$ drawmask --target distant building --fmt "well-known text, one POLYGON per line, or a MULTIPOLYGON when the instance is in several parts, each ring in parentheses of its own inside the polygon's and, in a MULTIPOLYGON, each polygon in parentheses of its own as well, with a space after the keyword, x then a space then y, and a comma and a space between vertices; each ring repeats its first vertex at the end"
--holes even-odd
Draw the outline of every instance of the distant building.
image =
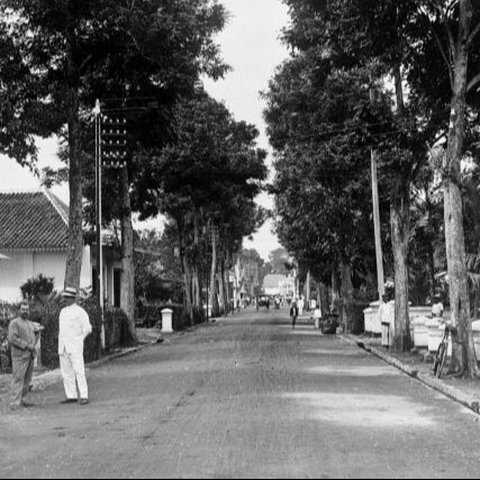
POLYGON ((294 279, 288 276, 281 274, 269 274, 265 276, 263 283, 263 290, 265 294, 270 295, 293 295, 294 289, 294 279))

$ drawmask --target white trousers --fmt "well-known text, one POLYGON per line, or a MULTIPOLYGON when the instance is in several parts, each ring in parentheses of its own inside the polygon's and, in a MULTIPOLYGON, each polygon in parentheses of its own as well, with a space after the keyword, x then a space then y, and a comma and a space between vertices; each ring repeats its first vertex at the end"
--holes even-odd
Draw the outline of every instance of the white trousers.
POLYGON ((77 388, 78 385, 78 393, 80 394, 80 398, 88 399, 88 388, 85 373, 83 353, 78 353, 72 354, 65 352, 60 356, 60 366, 65 392, 67 399, 78 399, 77 388))

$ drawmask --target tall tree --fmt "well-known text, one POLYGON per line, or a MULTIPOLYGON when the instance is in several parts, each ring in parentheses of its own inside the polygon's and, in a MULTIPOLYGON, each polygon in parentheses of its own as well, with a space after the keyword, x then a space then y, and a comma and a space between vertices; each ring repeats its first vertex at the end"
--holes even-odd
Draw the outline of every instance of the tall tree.
POLYGON ((277 175, 272 189, 276 196, 277 231, 284 245, 293 252, 306 273, 309 267, 319 282, 330 276, 335 279, 339 267, 344 281, 344 321, 348 329, 350 320, 347 313, 353 301, 351 285, 352 272, 359 269, 365 258, 371 258, 371 243, 365 233, 370 234, 369 201, 370 195, 365 172, 369 167, 369 148, 390 124, 391 114, 384 97, 374 105, 370 104, 368 71, 356 69, 347 71, 335 68, 321 52, 311 52, 296 54, 280 68, 268 87, 266 117, 270 140, 276 151, 276 164, 277 175))
POLYGON ((470 303, 468 293, 468 282, 466 264, 461 188, 460 165, 464 152, 465 126, 467 111, 467 93, 480 83, 480 71, 472 71, 469 60, 474 42, 480 32, 480 7, 476 2, 475 7, 471 0, 460 0, 456 2, 441 2, 433 5, 432 9, 426 12, 426 16, 434 15, 436 25, 432 25, 432 29, 449 75, 451 90, 450 115, 447 138, 447 146, 443 168, 444 180, 444 206, 445 234, 449 280, 450 303, 453 318, 458 327, 460 343, 455 346, 454 353, 461 370, 470 376, 479 374, 471 330, 470 303), (435 29, 441 27, 446 44, 441 42, 435 29))
MULTIPOLYGON (((49 134, 63 134, 67 141, 70 195, 69 242, 65 279, 66 284, 78 287, 82 249, 82 197, 86 162, 81 140, 82 118, 93 106, 95 98, 114 91, 120 97, 139 95, 139 85, 133 80, 139 80, 142 95, 151 95, 148 86, 168 97, 177 85, 194 85, 202 72, 215 76, 224 71, 224 65, 219 61, 218 50, 211 36, 224 25, 225 10, 214 1, 200 0, 189 2, 158 0, 150 2, 136 2, 103 0, 78 2, 74 0, 44 2, 37 0, 2 0, 0 5, 3 13, 0 32, 4 43, 12 43, 32 81, 39 98, 52 115, 42 124, 50 127, 49 134), (142 66, 140 74, 136 76, 140 62, 142 66)), ((28 135, 35 133, 33 115, 39 112, 33 111, 24 123, 28 135)), ((7 93, 11 99, 16 91, 10 87, 7 93)), ((1 72, 8 77, 8 72, 1 72)))
POLYGON ((140 196, 137 201, 143 203, 143 216, 153 215, 159 211, 165 213, 175 221, 178 231, 185 292, 185 301, 193 322, 197 311, 201 308, 200 299, 199 273, 203 270, 201 264, 207 241, 211 252, 210 293, 215 313, 218 313, 217 293, 227 290, 224 280, 226 267, 240 247, 243 236, 251 234, 257 226, 258 214, 253 199, 259 191, 266 174, 263 162, 266 153, 256 148, 255 143, 258 132, 252 125, 235 121, 224 105, 208 97, 202 90, 193 99, 185 98, 177 104, 175 111, 175 138, 155 155, 153 151, 145 155, 136 190, 140 196))

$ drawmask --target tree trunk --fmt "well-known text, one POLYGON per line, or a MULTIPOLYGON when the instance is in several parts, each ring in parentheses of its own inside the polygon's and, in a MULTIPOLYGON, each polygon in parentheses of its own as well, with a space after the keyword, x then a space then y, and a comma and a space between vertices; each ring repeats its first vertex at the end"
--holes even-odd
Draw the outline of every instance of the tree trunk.
POLYGON ((190 268, 186 257, 185 234, 185 230, 184 223, 185 219, 180 214, 176 219, 177 226, 179 238, 181 267, 182 269, 182 276, 184 291, 185 294, 184 299, 185 307, 189 316, 192 327, 194 324, 194 320, 192 300, 191 281, 191 277, 190 268))
POLYGON ((319 285, 321 285, 320 296, 321 294, 321 301, 322 317, 324 317, 328 312, 329 314, 328 292, 328 288, 323 282, 319 285))
POLYGON ((394 350, 402 352, 408 351, 411 347, 410 331, 409 327, 408 288, 409 275, 408 274, 408 253, 409 231, 409 220, 410 198, 408 185, 400 179, 396 184, 398 187, 391 197, 390 206, 391 238, 394 261, 395 283, 395 317, 393 329, 393 341, 392 346, 394 350))
POLYGON ((308 269, 306 277, 306 286, 305 290, 306 294, 306 306, 307 312, 310 308, 310 303, 311 291, 310 287, 311 277, 310 269, 308 269))
POLYGON ((201 308, 201 300, 200 291, 201 293, 200 286, 200 281, 198 265, 194 265, 192 269, 192 283, 193 297, 192 302, 194 307, 197 308, 201 308))
POLYGON ((339 297, 339 291, 336 271, 333 268, 331 275, 331 302, 330 309, 331 311, 335 310, 336 306, 337 300, 339 297))
POLYGON ((480 295, 479 288, 476 286, 475 285, 473 296, 474 296, 473 301, 473 308, 474 310, 473 315, 473 319, 476 320, 479 312, 480 306, 480 295))
POLYGON ((185 299, 187 310, 190 320, 192 327, 195 323, 195 320, 193 307, 192 292, 192 278, 188 261, 184 253, 182 256, 183 276, 182 274, 183 279, 185 294, 185 299))
POLYGON ((218 270, 217 275, 219 287, 219 304, 220 314, 225 314, 226 305, 225 298, 225 287, 224 283, 223 266, 223 260, 222 260, 218 262, 218 270))
POLYGON ((475 352, 473 342, 470 319, 470 310, 468 290, 468 282, 465 261, 464 239, 461 192, 459 186, 446 178, 444 185, 445 231, 446 240, 449 292, 452 322, 458 327, 458 342, 454 343, 454 354, 459 370, 463 370, 467 376, 473 376, 477 370, 475 352))
POLYGON ((444 215, 450 303, 452 319, 458 330, 458 337, 453 346, 453 355, 456 361, 458 373, 463 373, 469 377, 477 375, 478 370, 471 329, 467 274, 465 258, 465 246, 463 222, 462 200, 460 186, 460 164, 463 152, 468 58, 468 40, 472 10, 471 0, 460 0, 459 8, 460 12, 458 38, 454 49, 453 88, 445 164, 443 189, 444 193, 444 215))
POLYGON ((473 222, 473 233, 472 248, 469 253, 473 253, 478 254, 480 251, 480 195, 478 189, 477 190, 478 185, 476 181, 472 181, 465 184, 464 185, 471 207, 471 211, 473 222))
POLYGON ((324 317, 327 312, 328 314, 328 307, 329 303, 328 302, 328 289, 326 285, 322 282, 316 282, 317 286, 317 298, 318 304, 320 308, 322 317, 324 317))
POLYGON ((224 262, 224 265, 223 270, 225 289, 226 309, 226 313, 230 313, 231 311, 231 304, 230 306, 231 299, 231 295, 229 281, 229 272, 224 262))
POLYGON ((68 129, 69 169, 69 217, 68 242, 64 286, 78 289, 80 285, 80 280, 83 246, 83 218, 82 214, 83 188, 83 177, 81 161, 80 126, 78 115, 79 107, 79 103, 78 94, 74 86, 70 89, 68 129))
POLYGON ((131 204, 129 192, 129 180, 127 166, 122 169, 122 200, 123 204, 121 224, 122 252, 121 304, 122 308, 126 314, 128 319, 128 330, 130 339, 135 345, 138 341, 136 331, 134 314, 135 308, 135 279, 134 248, 131 204))
POLYGON ((342 305, 342 309, 341 314, 345 332, 351 332, 353 319, 353 295, 352 274, 352 270, 350 266, 342 262, 340 265, 341 277, 341 287, 342 305))
MULTIPOLYGON (((402 352, 408 351, 411 347, 409 324, 408 291, 408 254, 410 227, 410 177, 404 173, 397 173, 394 179, 393 189, 390 200, 390 216, 391 238, 394 261, 395 307, 394 323, 392 332, 393 340, 392 345, 393 349, 402 352)), ((400 66, 397 62, 393 70, 397 105, 397 115, 402 118, 405 109, 400 66)))
POLYGON ((212 310, 212 316, 218 316, 219 310, 217 292, 217 283, 216 279, 217 267, 217 252, 216 237, 216 233, 214 228, 212 228, 211 236, 212 254, 211 272, 210 283, 210 302, 212 310))
POLYGON ((201 297, 201 285, 200 276, 201 266, 200 243, 199 225, 198 212, 194 210, 194 241, 195 249, 193 271, 193 301, 195 308, 201 310, 202 306, 201 297))

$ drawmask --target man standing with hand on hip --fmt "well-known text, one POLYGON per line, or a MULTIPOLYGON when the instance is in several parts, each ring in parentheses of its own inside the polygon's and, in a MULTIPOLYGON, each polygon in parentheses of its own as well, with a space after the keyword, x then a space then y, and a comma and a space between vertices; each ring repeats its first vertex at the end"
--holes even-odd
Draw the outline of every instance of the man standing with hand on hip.
POLYGON ((29 303, 25 300, 20 303, 19 312, 19 316, 10 322, 8 330, 8 340, 11 347, 12 360, 11 401, 11 410, 19 410, 22 406, 27 407, 33 406, 33 404, 27 403, 25 400, 29 390, 33 372, 34 362, 36 351, 36 346, 39 336, 39 331, 29 319, 29 303))
POLYGON ((84 309, 76 304, 76 289, 67 287, 62 294, 64 306, 60 312, 59 321, 59 328, 58 351, 60 358, 60 367, 62 375, 66 397, 61 403, 69 403, 78 402, 77 385, 80 398, 80 404, 84 405, 88 404, 88 389, 85 372, 83 353, 84 340, 92 331, 88 315, 84 309))

